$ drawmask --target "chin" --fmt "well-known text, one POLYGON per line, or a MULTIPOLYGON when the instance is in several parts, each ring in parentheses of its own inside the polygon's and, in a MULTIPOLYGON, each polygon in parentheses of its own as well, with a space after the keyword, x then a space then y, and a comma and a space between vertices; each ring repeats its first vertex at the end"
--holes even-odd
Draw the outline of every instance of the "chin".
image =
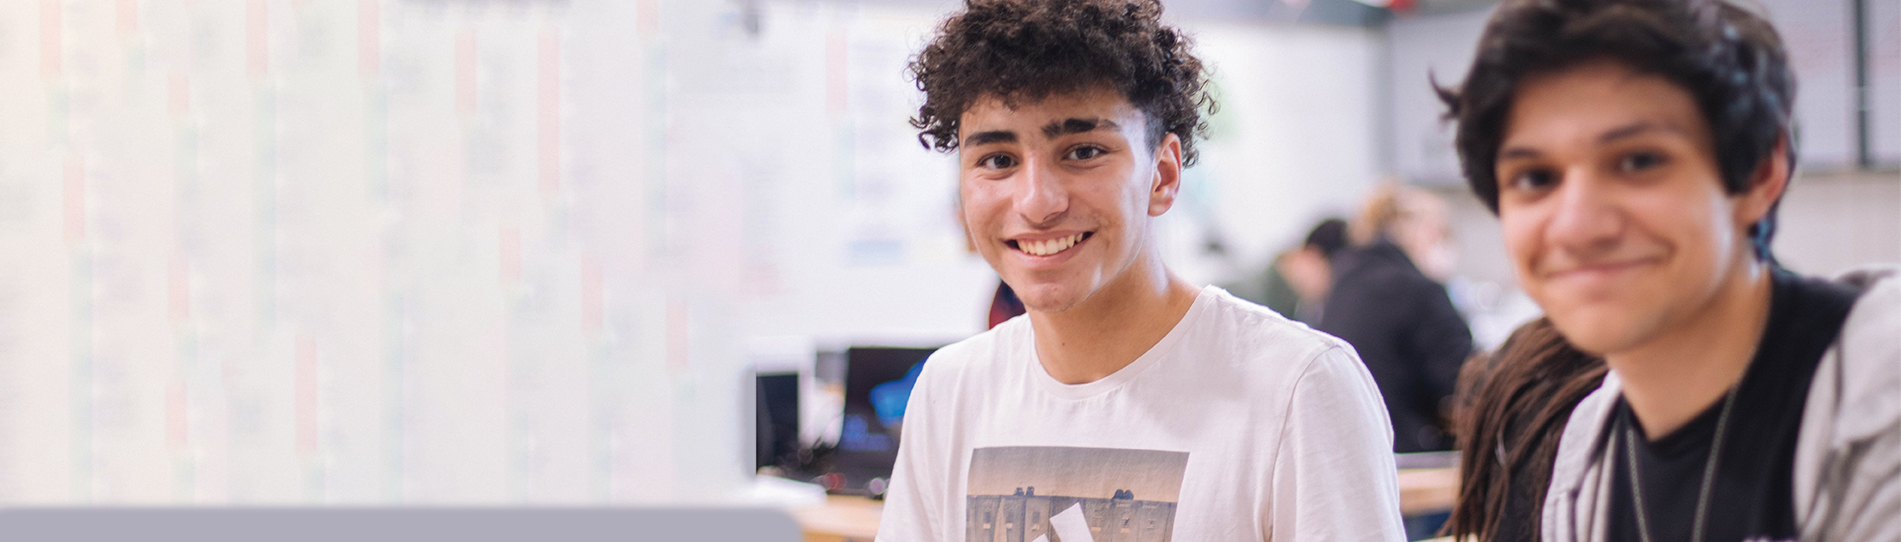
POLYGON ((1013 285, 1012 288, 1027 310, 1045 313, 1062 312, 1079 304, 1088 297, 1081 288, 1059 283, 1028 284, 1021 288, 1013 285))
POLYGON ((1568 311, 1547 311, 1548 316, 1561 335, 1575 348, 1594 355, 1601 356, 1628 350, 1643 343, 1656 327, 1648 324, 1655 319, 1624 311, 1592 310, 1588 308, 1568 311))

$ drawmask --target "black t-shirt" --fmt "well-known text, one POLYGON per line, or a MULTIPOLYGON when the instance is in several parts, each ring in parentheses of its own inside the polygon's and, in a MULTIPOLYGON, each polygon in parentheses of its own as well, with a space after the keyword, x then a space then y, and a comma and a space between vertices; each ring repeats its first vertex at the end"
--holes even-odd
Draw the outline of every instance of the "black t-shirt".
MULTIPOLYGON (((1702 542, 1736 542, 1744 540, 1795 540, 1798 535, 1793 498, 1794 452, 1808 389, 1823 354, 1834 342, 1859 292, 1850 286, 1799 276, 1777 268, 1772 275, 1772 295, 1768 318, 1757 352, 1739 385, 1723 436, 1704 521, 1702 542)), ((1647 440, 1627 404, 1620 397, 1610 425, 1613 463, 1609 540, 1642 542, 1635 506, 1628 449, 1634 451, 1651 542, 1691 541, 1699 498, 1722 408, 1721 400, 1680 429, 1655 441, 1647 440)))

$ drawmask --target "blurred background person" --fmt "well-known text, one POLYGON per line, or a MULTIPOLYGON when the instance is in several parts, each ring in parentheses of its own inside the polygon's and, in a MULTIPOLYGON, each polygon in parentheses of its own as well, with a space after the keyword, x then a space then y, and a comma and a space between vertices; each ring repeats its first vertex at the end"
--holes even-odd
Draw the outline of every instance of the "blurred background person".
POLYGON ((1346 221, 1336 218, 1329 218, 1321 222, 1310 232, 1301 246, 1280 256, 1276 260, 1274 268, 1297 295, 1297 306, 1289 316, 1309 324, 1318 323, 1325 299, 1332 286, 1332 257, 1348 245, 1346 221))
POLYGON ((1224 286, 1237 296, 1262 305, 1284 315, 1311 325, 1318 322, 1327 291, 1331 288, 1332 266, 1330 261, 1334 254, 1348 245, 1347 225, 1344 219, 1330 217, 1323 220, 1310 231, 1300 246, 1277 254, 1271 264, 1252 276, 1224 286))
POLYGON ((1377 188, 1349 228, 1356 245, 1340 251, 1332 260, 1332 287, 1324 303, 1318 329, 1350 342, 1361 355, 1381 390, 1393 422, 1396 453, 1450 450, 1453 444, 1441 421, 1442 403, 1452 393, 1461 364, 1472 351, 1472 338, 1466 322, 1453 306, 1444 286, 1432 276, 1445 274, 1454 262, 1447 244, 1445 203, 1429 193, 1393 183, 1377 188))

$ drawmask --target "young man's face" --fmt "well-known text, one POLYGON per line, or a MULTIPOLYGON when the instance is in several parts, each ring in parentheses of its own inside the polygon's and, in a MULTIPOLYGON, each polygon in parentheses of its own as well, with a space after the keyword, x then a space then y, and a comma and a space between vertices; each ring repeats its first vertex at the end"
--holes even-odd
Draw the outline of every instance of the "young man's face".
POLYGON ((1640 346, 1703 314, 1723 285, 1755 260, 1745 228, 1764 216, 1780 189, 1780 182, 1759 182, 1748 192, 1732 196, 1723 189, 1710 130, 1690 94, 1665 79, 1633 72, 1621 64, 1603 60, 1524 80, 1515 94, 1495 169, 1500 186, 1499 209, 1504 237, 1519 280, 1570 342, 1589 353, 1612 354, 1640 346))
POLYGON ((960 186, 963 215, 974 246, 1032 311, 1053 312, 1071 308, 1105 289, 1126 286, 1144 272, 1137 260, 1155 257, 1150 219, 1169 210, 1179 185, 1180 143, 1172 133, 1155 150, 1145 136, 1145 115, 1114 90, 1055 95, 1011 108, 996 99, 979 100, 960 117, 960 186))

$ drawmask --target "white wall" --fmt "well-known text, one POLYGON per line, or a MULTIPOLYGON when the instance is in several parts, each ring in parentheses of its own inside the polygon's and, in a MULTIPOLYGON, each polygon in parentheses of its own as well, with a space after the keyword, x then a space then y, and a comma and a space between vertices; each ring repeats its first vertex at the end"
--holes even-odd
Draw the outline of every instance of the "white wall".
MULTIPOLYGON (((949 342, 981 331, 996 276, 980 258, 966 253, 954 221, 955 173, 952 159, 919 148, 915 131, 905 123, 921 98, 902 70, 943 13, 918 8, 853 8, 804 3, 767 3, 764 11, 765 33, 755 50, 761 61, 792 73, 824 72, 823 47, 842 50, 850 113, 837 119, 799 112, 824 108, 825 76, 790 77, 783 104, 745 109, 758 123, 816 127, 818 136, 761 148, 769 167, 757 167, 765 195, 748 200, 761 206, 752 214, 770 240, 751 245, 768 278, 750 305, 748 332, 760 336, 808 336, 820 344, 949 342)), ((1378 175, 1374 116, 1377 32, 1363 28, 1225 24, 1191 20, 1180 23, 1197 39, 1197 52, 1211 68, 1221 104, 1199 165, 1189 170, 1182 203, 1161 220, 1167 260, 1192 281, 1207 283, 1228 279, 1232 265, 1253 265, 1294 241, 1324 212, 1343 212, 1378 175), (1206 254, 1201 248, 1210 236, 1220 237, 1234 252, 1229 259, 1206 254)))
POLYGON ((1436 77, 1440 84, 1456 86, 1463 80, 1475 55, 1478 39, 1492 10, 1488 8, 1449 14, 1395 19, 1386 28, 1385 52, 1388 57, 1388 89, 1391 106, 1390 126, 1381 139, 1389 148, 1394 173, 1413 182, 1447 186, 1464 185, 1453 140, 1453 127, 1442 120, 1445 108, 1432 90, 1429 77, 1436 77))
MULTIPOLYGON (((1385 142, 1394 160, 1394 172, 1416 182, 1447 185, 1461 182, 1450 126, 1439 120, 1445 111, 1426 83, 1429 72, 1442 83, 1454 85, 1463 80, 1492 7, 1454 13, 1396 18, 1387 26, 1392 119, 1385 142)), ((1762 0, 1752 3, 1771 19, 1783 38, 1798 84, 1795 114, 1800 156, 1805 168, 1815 171, 1839 171, 1856 167, 1857 149, 1851 0, 1762 0)), ((1871 125, 1870 148, 1877 162, 1891 167, 1901 161, 1901 119, 1895 108, 1901 101, 1901 31, 1901 1, 1871 0, 1869 6, 1871 125)))
MULTIPOLYGON (((537 3, 271 0, 225 3, 62 0, 0 3, 0 76, 25 84, 0 86, 0 439, 0 503, 636 503, 722 500, 741 490, 748 474, 747 345, 756 337, 800 337, 780 344, 945 343, 979 331, 995 279, 983 261, 966 254, 951 213, 955 184, 949 158, 920 148, 907 121, 920 97, 901 71, 944 9, 831 2, 584 1, 537 3)), ((1374 30, 1192 22, 1225 106, 1179 208, 1162 222, 1169 260, 1192 280, 1211 281, 1294 240, 1322 210, 1342 210, 1377 174, 1374 30), (1209 236, 1221 236, 1238 255, 1227 261, 1201 251, 1209 236)))
POLYGON ((718 90, 676 75, 700 56, 690 39, 734 27, 715 4, 694 2, 451 3, 368 1, 145 2, 65 1, 0 3, 0 77, 19 84, 0 85, 0 349, 0 503, 626 503, 724 500, 741 490, 750 475, 744 356, 733 336, 741 298, 744 209, 728 200, 742 184, 706 134, 677 128, 732 121, 669 97, 718 90))
POLYGON ((1798 177, 1788 189, 1778 212, 1778 231, 1773 246, 1775 254, 1784 265, 1799 272, 1823 275, 1831 275, 1860 266, 1879 263, 1893 265, 1901 262, 1901 173, 1888 171, 1868 173, 1810 174, 1798 177))
POLYGON ((1855 167, 1857 158, 1857 142, 1855 109, 1852 16, 1848 0, 1763 0, 1762 7, 1783 38, 1798 84, 1795 112, 1797 140, 1803 167, 1817 171, 1835 171, 1855 167))
POLYGON ((1222 109, 1210 120, 1212 135, 1202 148, 1202 164, 1189 170, 1182 203, 1169 217, 1174 242, 1168 259, 1194 281, 1213 282, 1230 278, 1234 272, 1266 264, 1275 252, 1294 246, 1323 216, 1347 214, 1383 173, 1379 163, 1378 80, 1379 37, 1377 31, 1363 28, 1278 25, 1229 25, 1189 22, 1203 60, 1211 66, 1222 109), (1219 238, 1233 254, 1225 260, 1206 255, 1198 248, 1209 235, 1219 238))
POLYGON ((762 4, 763 34, 754 42, 733 45, 732 65, 708 68, 750 78, 744 71, 765 70, 780 74, 770 101, 718 96, 690 98, 727 113, 732 125, 753 126, 758 133, 743 135, 748 151, 740 154, 751 189, 748 196, 750 300, 742 333, 760 336, 807 336, 823 344, 881 343, 940 344, 980 332, 995 278, 980 258, 966 253, 962 233, 954 221, 956 184, 953 158, 922 148, 907 121, 922 99, 903 71, 938 15, 918 8, 857 8, 844 4, 779 2, 762 4))
POLYGON ((1901 167, 1901 0, 1868 0, 1867 33, 1869 41, 1868 61, 1869 65, 1868 92, 1872 124, 1870 143, 1875 162, 1887 168, 1901 167))

